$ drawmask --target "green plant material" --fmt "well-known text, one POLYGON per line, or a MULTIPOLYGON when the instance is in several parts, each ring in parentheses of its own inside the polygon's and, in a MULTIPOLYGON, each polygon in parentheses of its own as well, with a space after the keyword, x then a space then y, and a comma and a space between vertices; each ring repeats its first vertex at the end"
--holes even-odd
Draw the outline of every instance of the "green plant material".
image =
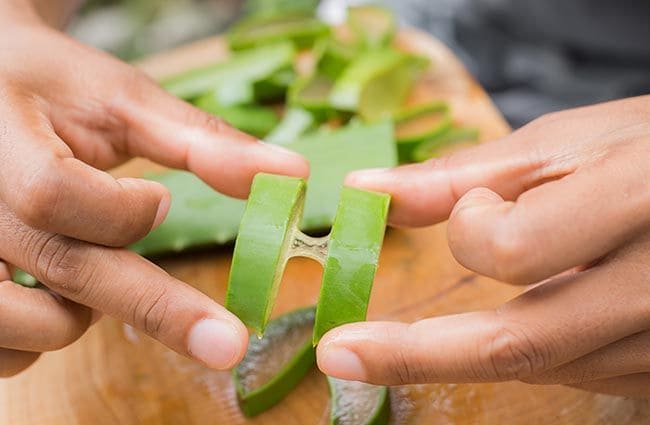
POLYGON ((212 94, 199 98, 195 103, 196 106, 205 111, 220 117, 236 128, 262 139, 279 124, 280 120, 275 111, 271 108, 253 105, 247 105, 225 106, 219 105, 214 96, 212 94))
POLYGON ((270 77, 255 83, 253 86, 255 101, 262 102, 284 102, 286 99, 286 95, 291 84, 295 81, 297 77, 296 73, 292 67, 290 67, 279 71, 270 76, 270 77))
POLYGON ((233 26, 227 35, 228 42, 232 50, 243 50, 274 43, 290 41, 299 49, 312 47, 317 40, 328 35, 330 31, 330 27, 316 18, 301 13, 293 14, 284 13, 279 15, 270 15, 256 16, 245 19, 233 26))
POLYGON ((385 47, 391 44, 397 31, 397 24, 394 14, 389 10, 384 7, 373 5, 365 5, 348 8, 348 25, 356 34, 366 48, 380 48, 385 47))
POLYGON ((405 110, 396 115, 396 137, 400 162, 413 162, 413 152, 420 144, 426 140, 434 139, 450 130, 453 124, 450 109, 447 103, 443 102, 433 102, 405 110))
POLYGON ((286 145, 299 139, 301 136, 314 128, 316 122, 312 114, 305 110, 298 108, 292 108, 287 110, 282 120, 265 139, 266 142, 281 145, 286 145))
POLYGON ((292 43, 286 42, 257 48, 235 54, 227 60, 205 67, 191 70, 163 81, 162 86, 171 93, 186 100, 192 100, 207 93, 214 92, 220 104, 226 106, 238 103, 248 103, 254 96, 253 84, 268 78, 277 72, 292 66, 296 53, 292 43))
POLYGON ((330 377, 327 377, 328 381, 331 399, 330 404, 330 425, 386 425, 389 423, 390 410, 390 400, 388 388, 384 386, 377 386, 358 382, 346 381, 330 377))
POLYGON ((40 285, 38 281, 35 277, 20 269, 16 269, 13 274, 12 281, 22 286, 34 288, 40 285))
POLYGON ((343 324, 365 320, 371 291, 385 232, 390 196, 386 194, 365 191, 345 187, 341 193, 341 198, 330 237, 328 256, 324 266, 324 272, 316 316, 313 344, 317 345, 323 335, 328 331, 343 324))
POLYGON ((367 51, 351 63, 336 82, 330 95, 330 102, 336 108, 346 111, 357 112, 364 120, 372 121, 391 117, 400 108, 418 77, 428 64, 428 60, 391 49, 367 51))
MULTIPOLYGON (((368 168, 397 166, 397 157, 394 139, 394 130, 391 122, 351 125, 335 131, 321 131, 310 134, 286 146, 304 155, 311 162, 311 175, 307 192, 304 218, 301 229, 305 231, 327 230, 332 224, 344 178, 351 171, 368 168)), ((214 191, 192 174, 181 171, 170 171, 159 175, 146 177, 164 184, 172 194, 172 204, 166 220, 146 237, 131 247, 134 251, 147 256, 183 251, 190 248, 231 242, 236 237, 239 225, 245 206, 245 202, 229 198, 214 191)))
POLYGON ((293 235, 301 219, 305 193, 305 180, 261 173, 255 177, 235 245, 226 298, 226 307, 240 318, 244 324, 253 329, 259 335, 263 334, 272 310, 287 259, 293 235))
POLYGON ((314 320, 315 309, 311 307, 286 314, 270 321, 263 338, 252 335, 250 339, 247 353, 242 361, 233 372, 233 376, 238 396, 239 405, 246 416, 253 417, 271 408, 285 398, 302 380, 315 364, 315 350, 311 343, 311 337, 314 320))
POLYGON ((358 46, 340 41, 334 37, 329 37, 321 40, 317 45, 314 50, 315 55, 317 59, 317 68, 318 72, 334 81, 340 77, 346 69, 359 53, 358 46))
POLYGON ((450 150, 461 146, 472 145, 478 143, 480 133, 478 129, 465 127, 454 127, 434 138, 421 143, 413 152, 412 158, 416 162, 422 162, 432 158, 441 156, 450 150))
POLYGON ((302 14, 314 16, 320 1, 321 0, 247 0, 245 6, 245 12, 247 15, 264 16, 272 16, 281 15, 289 13, 302 13, 302 14))
POLYGON ((295 83, 289 88, 289 104, 293 107, 304 109, 312 113, 322 121, 326 120, 328 116, 333 115, 334 109, 330 101, 330 95, 334 85, 334 81, 330 78, 323 74, 315 73, 315 74, 297 79, 295 83))

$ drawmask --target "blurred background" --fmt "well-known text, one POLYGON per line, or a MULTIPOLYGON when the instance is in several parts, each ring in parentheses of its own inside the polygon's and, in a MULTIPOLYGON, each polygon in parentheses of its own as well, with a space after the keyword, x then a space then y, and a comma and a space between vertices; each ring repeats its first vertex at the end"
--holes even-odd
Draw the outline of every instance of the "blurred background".
MULTIPOLYGON (((448 44, 486 88, 511 125, 518 127, 544 113, 607 100, 650 93, 650 0, 385 0, 383 3, 396 10, 402 23, 428 31, 448 44)), ((85 42, 108 51, 128 61, 222 31, 241 14, 243 0, 88 0, 69 28, 72 35, 85 42)), ((346 5, 364 2, 352 0, 322 0, 320 11, 322 17, 334 22, 343 18, 346 5)))

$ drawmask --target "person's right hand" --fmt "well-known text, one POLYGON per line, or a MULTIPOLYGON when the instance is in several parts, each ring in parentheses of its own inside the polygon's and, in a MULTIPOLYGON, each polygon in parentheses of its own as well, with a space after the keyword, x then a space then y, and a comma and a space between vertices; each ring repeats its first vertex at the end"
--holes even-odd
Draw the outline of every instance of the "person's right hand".
POLYGON ((280 148, 264 144, 237 131, 220 120, 170 96, 139 71, 107 55, 80 44, 33 18, 24 21, 4 20, 0 26, 0 266, 0 377, 18 373, 36 360, 40 352, 60 349, 80 337, 90 324, 93 308, 134 326, 178 352, 196 359, 215 369, 228 369, 243 357, 249 336, 238 319, 206 296, 123 247, 143 237, 163 220, 169 207, 170 193, 160 184, 132 178, 115 179, 102 170, 115 166, 129 158, 143 156, 166 166, 191 170, 215 189, 232 196, 246 197, 254 174, 262 171, 300 176, 308 175, 308 165, 302 157, 280 148), (10 281, 7 263, 25 269, 51 290, 45 291, 24 288, 10 281))

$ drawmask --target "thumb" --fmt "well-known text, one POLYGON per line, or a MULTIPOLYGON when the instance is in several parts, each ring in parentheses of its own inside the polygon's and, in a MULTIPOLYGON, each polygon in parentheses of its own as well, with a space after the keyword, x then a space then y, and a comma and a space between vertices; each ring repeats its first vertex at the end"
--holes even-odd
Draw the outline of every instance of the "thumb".
POLYGON ((137 84, 126 85, 129 89, 113 97, 109 109, 124 128, 126 151, 131 156, 141 156, 163 165, 191 171, 215 189, 227 195, 243 198, 247 196, 254 176, 260 172, 306 177, 309 173, 309 166, 306 160, 296 153, 281 147, 264 143, 232 127, 221 119, 200 110, 185 102, 170 95, 148 78, 143 75, 136 78, 137 84))

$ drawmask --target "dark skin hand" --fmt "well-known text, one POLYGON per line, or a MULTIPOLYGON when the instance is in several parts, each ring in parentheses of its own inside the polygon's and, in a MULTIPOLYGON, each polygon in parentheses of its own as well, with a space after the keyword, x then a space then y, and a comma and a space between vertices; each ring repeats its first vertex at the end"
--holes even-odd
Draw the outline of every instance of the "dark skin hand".
POLYGON ((318 360, 321 371, 340 378, 386 384, 403 384, 437 382, 481 382, 515 380, 536 384, 563 384, 594 391, 640 398, 650 398, 650 95, 553 114, 539 119, 502 139, 443 158, 390 170, 370 170, 350 174, 347 184, 393 194, 392 224, 400 226, 427 226, 449 218, 448 241, 455 258, 463 265, 476 272, 511 284, 532 285, 523 295, 495 309, 423 320, 415 323, 360 323, 343 326, 328 333, 318 346, 318 360))
POLYGON ((170 204, 170 193, 160 184, 132 178, 115 179, 104 171, 134 157, 146 157, 162 165, 189 170, 221 193, 246 198, 253 176, 261 171, 307 177, 309 171, 307 161, 293 153, 261 142, 230 127, 226 123, 171 96, 141 72, 108 55, 78 43, 45 23, 64 23, 71 2, 0 0, 0 210, 0 376, 12 376, 32 364, 41 352, 59 349, 78 339, 93 321, 93 310, 113 316, 150 335, 176 351, 216 369, 231 369, 244 355, 249 337, 246 329, 237 318, 203 294, 171 276, 153 264, 122 247, 140 239, 164 220, 170 204), (44 283, 50 291, 23 288, 10 281, 9 265, 23 268, 44 283))

